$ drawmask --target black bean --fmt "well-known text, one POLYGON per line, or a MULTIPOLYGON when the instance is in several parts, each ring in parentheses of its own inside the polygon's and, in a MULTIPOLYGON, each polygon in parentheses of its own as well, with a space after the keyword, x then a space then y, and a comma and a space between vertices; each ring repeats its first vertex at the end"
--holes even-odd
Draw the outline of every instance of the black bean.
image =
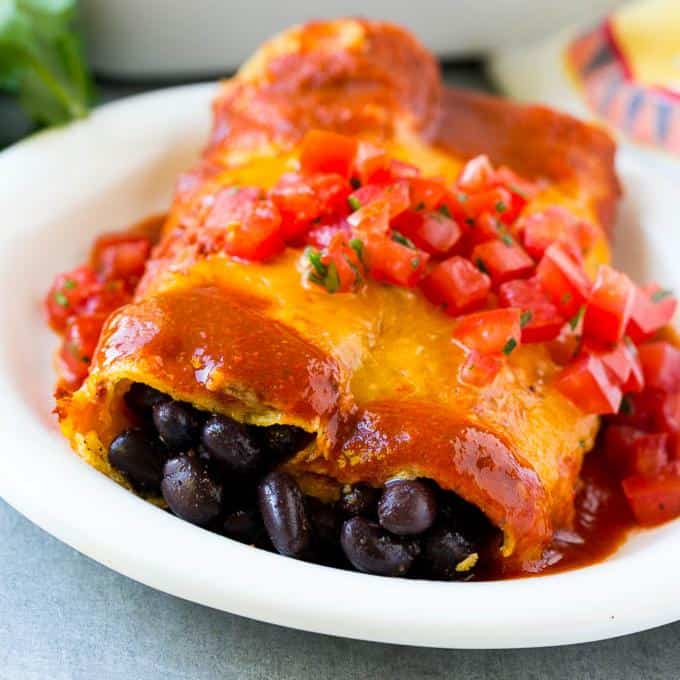
POLYGON ((229 513, 224 517, 222 525, 223 533, 228 537, 243 543, 251 544, 255 544, 264 530, 262 520, 257 511, 253 509, 239 509, 229 513))
POLYGON ((169 401, 170 397, 153 388, 141 383, 133 383, 123 398, 132 412, 143 418, 150 416, 152 407, 156 404, 162 401, 169 401))
POLYGON ((296 481, 287 473, 276 471, 267 475, 258 486, 258 505, 268 534, 276 550, 283 555, 298 557, 304 557, 310 549, 312 537, 312 533, 309 520, 306 513, 303 495, 296 481))
POLYGON ((155 491, 159 489, 162 477, 163 465, 167 457, 167 450, 157 437, 139 428, 131 428, 118 435, 109 445, 108 460, 113 467, 126 475, 132 484, 140 490, 155 491))
POLYGON ((376 523, 362 517, 354 517, 344 522, 341 531, 341 543, 344 553, 355 568, 360 571, 373 574, 388 576, 403 576, 408 572, 419 552, 418 544, 414 540, 401 538, 393 535, 384 530, 376 523))
POLYGON ((475 545, 464 535, 455 529, 439 523, 429 531, 423 542, 423 557, 429 568, 429 575, 437 579, 456 580, 468 577, 474 568, 474 563, 467 569, 461 571, 459 566, 474 553, 476 553, 475 545))
POLYGON ((202 429, 201 438, 203 445, 210 454, 212 459, 221 464, 227 472, 238 474, 252 474, 262 467, 264 460, 264 455, 260 445, 247 426, 223 415, 213 415, 206 422, 202 429))
POLYGON ((189 404, 179 401, 168 401, 155 404, 152 409, 154 425, 165 443, 172 449, 176 451, 186 451, 194 446, 198 437, 201 421, 199 413, 189 404))
POLYGON ((308 496, 305 500, 308 514, 314 533, 314 535, 318 542, 327 545, 337 546, 339 541, 340 531, 342 521, 338 511, 333 504, 323 502, 317 498, 308 496))
POLYGON ((338 508, 346 517, 357 516, 374 517, 376 512, 380 491, 369 484, 359 483, 353 486, 347 486, 343 488, 340 499, 338 501, 338 508))
POLYGON ((292 456, 310 443, 314 436, 301 428, 289 425, 273 425, 265 428, 257 428, 262 442, 263 446, 271 459, 280 460, 292 456))
POLYGON ((206 466, 197 456, 191 454, 172 458, 167 461, 164 467, 161 488, 163 496, 174 514, 190 522, 200 525, 206 525, 219 515, 221 507, 222 488, 211 476, 206 466))
POLYGON ((380 524, 389 531, 398 535, 413 535, 421 533, 429 528, 435 521, 437 514, 437 505, 435 492, 429 485, 419 480, 398 479, 387 483, 378 504, 378 516, 380 524))

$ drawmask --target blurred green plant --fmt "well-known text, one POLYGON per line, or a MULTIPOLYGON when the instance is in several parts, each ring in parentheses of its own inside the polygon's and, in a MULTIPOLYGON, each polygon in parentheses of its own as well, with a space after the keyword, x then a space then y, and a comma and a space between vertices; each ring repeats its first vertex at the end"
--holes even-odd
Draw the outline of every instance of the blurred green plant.
POLYGON ((46 125, 57 125, 86 115, 94 94, 93 88, 84 57, 81 40, 75 26, 76 12, 76 0, 0 0, 0 89, 16 94, 22 106, 29 116, 37 122, 46 125))

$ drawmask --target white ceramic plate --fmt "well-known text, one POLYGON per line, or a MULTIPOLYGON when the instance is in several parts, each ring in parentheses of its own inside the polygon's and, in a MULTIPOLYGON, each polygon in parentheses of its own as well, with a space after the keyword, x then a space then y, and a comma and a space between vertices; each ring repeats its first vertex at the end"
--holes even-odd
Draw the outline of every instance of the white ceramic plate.
MULTIPOLYGON (((27 517, 68 544, 113 569, 160 590, 210 606, 265 621, 318 632, 370 640, 431 646, 492 648, 564 644, 616 636, 680 619, 680 521, 634 536, 615 556, 596 566, 545 577, 486 583, 444 583, 382 578, 324 568, 253 549, 192 526, 138 499, 80 461, 61 438, 52 415, 50 354, 56 342, 44 325, 40 301, 54 274, 81 261, 95 233, 119 227, 167 206, 176 174, 191 163, 206 136, 212 86, 195 86, 158 92, 103 107, 88 120, 59 131, 42 134, 0 154, 0 308, 4 314, 0 330, 0 495, 27 517)), ((632 159, 623 159, 621 170, 627 195, 619 226, 620 263, 641 279, 652 272, 663 282, 680 289, 680 232, 676 229, 677 193, 668 185, 638 171, 632 159)))

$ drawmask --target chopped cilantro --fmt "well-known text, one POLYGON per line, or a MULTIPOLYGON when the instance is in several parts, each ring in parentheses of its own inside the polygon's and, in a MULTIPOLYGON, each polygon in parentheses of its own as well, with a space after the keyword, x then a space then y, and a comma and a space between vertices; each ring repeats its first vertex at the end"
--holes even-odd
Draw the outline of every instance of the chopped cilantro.
POLYGON ((356 177, 352 177, 350 180, 350 184, 353 189, 359 189, 361 186, 361 181, 356 177))
POLYGON ((475 222, 474 218, 466 218, 465 221, 466 224, 471 227, 475 227, 475 222))
POLYGON ((568 292, 567 292, 562 295, 562 296, 560 300, 561 304, 565 304, 569 302, 572 298, 572 293, 568 292))
POLYGON ((488 275, 490 273, 489 272, 485 264, 481 258, 477 258, 475 264, 479 270, 483 273, 488 275))
POLYGON ((406 247, 411 249, 415 249, 415 246, 412 241, 399 232, 394 230, 392 233, 392 240, 406 247))
POLYGON ((68 289, 72 289, 76 287, 76 282, 72 279, 68 278, 66 279, 65 279, 63 284, 63 288, 68 289))
POLYGON ((579 445, 581 449, 585 449, 586 447, 586 440, 584 439, 579 439, 579 445))
POLYGON ((305 254, 315 271, 319 276, 324 276, 326 273, 326 266, 322 263, 321 258, 321 253, 313 248, 309 247, 305 250, 305 254))
POLYGON ((585 306, 581 305, 576 313, 568 322, 572 330, 576 330, 585 312, 585 306))
POLYGON ((353 211, 359 210, 362 207, 360 201, 354 196, 349 196, 348 198, 348 202, 350 206, 353 211))
POLYGON ((363 264, 364 258, 364 250, 363 252, 364 245, 361 239, 353 238, 348 243, 349 247, 356 252, 358 258, 363 264))
POLYGON ((466 193, 462 192, 458 192, 457 196, 457 200, 461 203, 465 203, 468 199, 468 195, 466 193))
POLYGON ((520 318, 520 327, 523 328, 532 320, 533 316, 533 314, 531 310, 526 310, 521 313, 520 318))
POLYGON ((514 240, 508 231, 501 225, 497 226, 499 232, 500 240, 507 246, 514 246, 514 240))
POLYGON ((666 289, 661 289, 652 293, 650 300, 651 299, 653 303, 658 303, 667 298, 673 295, 673 291, 666 289))
POLYGON ((506 356, 511 354, 513 350, 517 347, 517 340, 511 336, 508 340, 502 350, 502 351, 506 356))
POLYGON ((628 396, 624 395, 621 401, 619 412, 620 414, 629 415, 633 412, 632 404, 628 396))
POLYGON ((437 209, 440 214, 450 219, 452 217, 449 209, 447 205, 442 205, 437 209))
POLYGON ((415 206, 415 210, 417 211, 421 211, 425 209, 425 203, 421 201, 415 206))
POLYGON ((416 257, 411 259, 411 266, 413 269, 417 269, 420 265, 420 258, 418 257, 416 257))
POLYGON ((54 293, 54 299, 57 304, 62 307, 68 307, 69 303, 68 299, 62 292, 58 291, 54 293))
POLYGON ((505 212, 507 209, 506 203, 501 200, 499 200, 496 204, 495 206, 496 212, 501 213, 505 212))
POLYGON ((321 253, 313 248, 309 247, 305 251, 306 256, 312 266, 313 270, 309 275, 309 280, 318 285, 322 286, 330 293, 336 292, 339 288, 340 284, 338 272, 335 263, 331 262, 327 265, 323 263, 321 253))

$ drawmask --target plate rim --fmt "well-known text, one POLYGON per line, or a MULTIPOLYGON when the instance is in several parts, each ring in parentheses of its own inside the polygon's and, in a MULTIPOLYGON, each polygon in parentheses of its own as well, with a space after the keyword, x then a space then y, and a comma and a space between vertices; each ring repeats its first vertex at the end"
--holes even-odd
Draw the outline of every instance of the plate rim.
MULTIPOLYGON (((434 647, 467 648, 516 648, 578 643, 614 637, 680 620, 680 584, 673 565, 680 564, 680 539, 675 542, 660 569, 649 550, 621 551, 605 562, 577 570, 531 578, 479 583, 453 583, 384 578, 320 567, 252 548, 200 529, 167 514, 126 491, 75 457, 60 436, 48 428, 36 428, 35 414, 18 392, 8 348, 0 346, 0 445, 0 462, 4 455, 5 471, 0 476, 0 496, 34 523, 82 553, 127 576, 169 594, 254 619, 309 631, 371 641, 434 647), (625 579, 632 573, 648 574, 654 568, 654 584, 625 579), (8 450, 21 450, 23 466, 8 465, 8 450), (624 591, 611 592, 611 583, 627 584, 624 591), (47 448, 54 454, 46 460, 35 452, 47 448), (46 491, 56 474, 63 483, 46 491), (225 576, 225 565, 240 565, 225 576), (184 548, 179 553, 175 548, 178 540, 184 548)), ((96 139, 98 147, 114 155, 120 142, 115 133, 126 127, 144 132, 164 117, 184 122, 198 102, 208 101, 216 85, 211 83, 159 90, 103 105, 84 121, 28 139, 0 153, 0 178, 15 175, 15 190, 22 168, 33 168, 38 160, 50 166, 84 141, 96 139)), ((17 225, 0 234, 0 262, 9 260, 12 246, 23 237, 17 225)), ((10 318, 25 319, 25 310, 12 305, 7 287, 0 286, 0 300, 9 306, 10 318)), ((8 190, 0 195, 0 212, 10 211, 16 197, 8 190)), ((678 520, 654 532, 680 536, 678 520)), ((55 183, 69 197, 68 177, 55 177, 55 183)), ((7 275, 0 266, 0 284, 7 275)), ((39 213, 42 201, 30 208, 39 213)))

